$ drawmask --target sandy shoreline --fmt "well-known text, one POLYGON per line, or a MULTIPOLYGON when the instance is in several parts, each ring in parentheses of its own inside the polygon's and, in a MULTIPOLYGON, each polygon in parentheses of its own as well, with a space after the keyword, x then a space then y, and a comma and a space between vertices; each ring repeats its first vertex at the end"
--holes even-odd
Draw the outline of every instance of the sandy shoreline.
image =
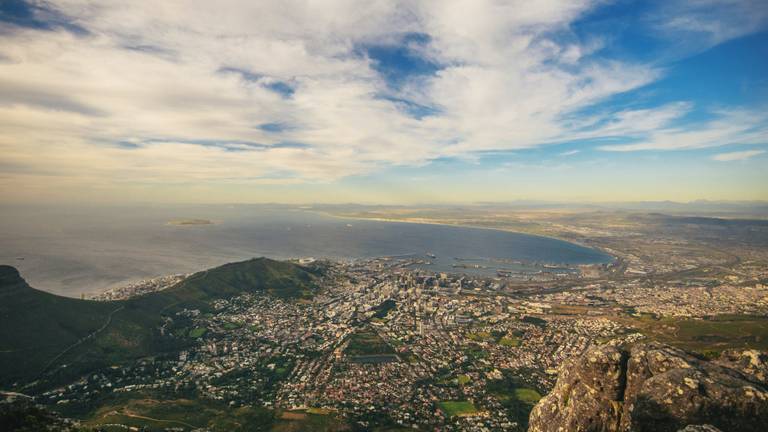
POLYGON ((553 236, 501 228, 479 226, 457 223, 438 222, 430 219, 398 219, 374 217, 368 217, 341 215, 315 210, 311 210, 317 213, 336 218, 349 220, 370 221, 393 223, 402 223, 456 227, 478 229, 490 230, 508 233, 512 233, 561 241, 582 247, 596 250, 610 257, 614 261, 618 259, 616 256, 599 246, 589 245, 579 241, 553 236))

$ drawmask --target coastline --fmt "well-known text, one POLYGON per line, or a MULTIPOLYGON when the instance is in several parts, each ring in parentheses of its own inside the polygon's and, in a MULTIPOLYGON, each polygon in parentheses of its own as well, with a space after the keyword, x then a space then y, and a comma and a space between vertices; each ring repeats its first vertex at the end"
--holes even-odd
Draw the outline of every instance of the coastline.
POLYGON ((581 242, 549 235, 538 234, 510 229, 487 227, 456 223, 439 222, 430 220, 409 220, 374 217, 367 217, 340 215, 318 210, 309 209, 308 211, 339 219, 396 223, 401 223, 442 226, 488 230, 525 235, 560 241, 597 251, 611 258, 609 264, 616 261, 620 258, 605 250, 599 246, 589 245, 581 242))

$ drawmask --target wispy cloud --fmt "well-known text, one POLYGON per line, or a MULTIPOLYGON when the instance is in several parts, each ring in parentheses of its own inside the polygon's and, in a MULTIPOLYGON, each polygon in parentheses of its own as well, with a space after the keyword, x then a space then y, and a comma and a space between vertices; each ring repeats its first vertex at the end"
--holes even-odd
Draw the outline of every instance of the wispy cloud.
POLYGON ((691 52, 702 51, 725 41, 749 34, 764 29, 768 21, 768 8, 763 0, 699 0, 695 1, 677 0, 671 0, 662 3, 660 8, 650 18, 655 28, 670 39, 673 47, 691 52))
POLYGON ((650 150, 688 150, 715 147, 738 144, 759 144, 768 143, 768 114, 736 110, 718 112, 716 119, 694 124, 687 123, 677 126, 668 125, 660 128, 647 130, 643 133, 625 135, 630 138, 635 138, 636 142, 628 144, 608 145, 598 147, 603 150, 624 152, 650 150))
MULTIPOLYGON (((599 55, 606 44, 600 36, 581 38, 571 32, 571 24, 604 3, 598 0, 547 0, 534 3, 469 0, 411 1, 348 0, 259 2, 239 1, 131 1, 55 0, 43 3, 22 0, 23 16, 0 15, 0 152, 5 163, 87 184, 98 182, 259 182, 266 178, 287 183, 329 181, 400 165, 418 166, 443 157, 471 158, 479 152, 518 150, 578 139, 622 138, 628 143, 602 146, 603 150, 688 149, 735 143, 759 143, 765 136, 764 123, 755 123, 753 113, 732 111, 719 119, 687 128, 676 124, 693 106, 690 101, 667 102, 643 109, 610 109, 584 116, 581 110, 656 81, 665 73, 659 65, 599 55)), ((713 17, 696 13, 694 22, 659 21, 668 29, 700 28, 713 17)), ((724 29, 710 32, 718 42, 735 36, 724 29)), ((762 21, 755 20, 748 29, 760 28, 762 21)))
POLYGON ((726 162, 731 161, 737 161, 746 160, 758 155, 766 153, 766 150, 749 150, 747 151, 743 151, 723 153, 715 155, 712 158, 713 160, 726 162))
POLYGON ((559 156, 564 157, 571 156, 580 153, 580 150, 572 150, 568 151, 562 152, 559 154, 559 156))

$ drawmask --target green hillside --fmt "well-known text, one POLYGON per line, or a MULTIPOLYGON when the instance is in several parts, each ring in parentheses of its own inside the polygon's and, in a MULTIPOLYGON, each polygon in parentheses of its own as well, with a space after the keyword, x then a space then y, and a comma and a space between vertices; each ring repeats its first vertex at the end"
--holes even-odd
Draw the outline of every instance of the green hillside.
POLYGON ((228 264, 198 273, 176 286, 163 291, 123 301, 101 302, 62 297, 31 288, 21 277, 14 267, 0 265, 0 388, 17 387, 43 377, 45 383, 63 382, 86 371, 137 358, 180 349, 190 341, 185 338, 174 337, 172 331, 162 335, 159 330, 164 316, 174 317, 175 312, 184 308, 207 310, 212 300, 226 298, 248 292, 263 292, 286 299, 307 298, 316 290, 314 273, 298 265, 261 258, 228 264))
POLYGON ((202 301, 206 302, 213 298, 220 298, 240 294, 244 292, 255 292, 264 291, 272 295, 283 298, 310 298, 315 288, 314 280, 316 276, 305 268, 289 262, 276 261, 265 258, 257 258, 246 261, 228 264, 193 275, 177 286, 162 292, 164 296, 171 297, 179 301, 202 301))
POLYGON ((98 329, 108 320, 110 313, 120 306, 112 302, 99 302, 66 298, 36 290, 28 286, 14 267, 0 266, 0 371, 0 384, 5 385, 9 382, 21 378, 29 379, 42 372, 48 362, 52 360, 67 347, 73 345, 81 338, 90 334, 98 329))

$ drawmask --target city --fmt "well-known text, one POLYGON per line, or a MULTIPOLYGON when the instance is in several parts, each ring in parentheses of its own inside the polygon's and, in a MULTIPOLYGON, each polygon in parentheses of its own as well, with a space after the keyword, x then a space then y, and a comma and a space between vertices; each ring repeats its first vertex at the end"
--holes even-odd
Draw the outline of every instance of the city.
MULTIPOLYGON (((768 268, 764 264, 767 255, 757 255, 721 275, 722 263, 712 256, 681 256, 679 264, 654 268, 635 256, 611 251, 619 256, 609 264, 566 267, 539 264, 540 271, 528 274, 499 272, 495 277, 427 271, 432 254, 416 257, 388 257, 342 261, 299 259, 295 263, 321 270, 320 289, 310 298, 286 299, 266 294, 245 294, 214 301, 210 312, 185 308, 166 318, 160 332, 194 343, 176 354, 155 357, 88 375, 74 383, 45 392, 36 400, 72 413, 100 403, 106 393, 139 398, 158 393, 172 398, 188 396, 219 402, 231 408, 258 406, 274 411, 284 421, 303 422, 308 417, 326 416, 361 429, 396 427, 436 430, 498 431, 527 429, 529 410, 544 395, 552 390, 563 362, 605 342, 630 344, 643 339, 665 339, 664 333, 680 333, 676 326, 701 326, 700 334, 678 335, 675 342, 699 351, 701 355, 740 356, 737 346, 764 346, 768 311, 768 268), (722 329, 734 323, 729 320, 739 320, 741 339, 729 339, 710 332, 708 322, 722 329), (654 277, 636 272, 635 266, 649 268, 654 277)), ((99 295, 101 301, 128 298, 166 289, 190 276, 176 275, 137 283, 99 295)), ((118 410, 92 417, 86 425, 118 424, 132 414, 118 410)))
POLYGON ((0 432, 767 432, 768 423, 768 0, 130 0, 0 0, 0 432))

